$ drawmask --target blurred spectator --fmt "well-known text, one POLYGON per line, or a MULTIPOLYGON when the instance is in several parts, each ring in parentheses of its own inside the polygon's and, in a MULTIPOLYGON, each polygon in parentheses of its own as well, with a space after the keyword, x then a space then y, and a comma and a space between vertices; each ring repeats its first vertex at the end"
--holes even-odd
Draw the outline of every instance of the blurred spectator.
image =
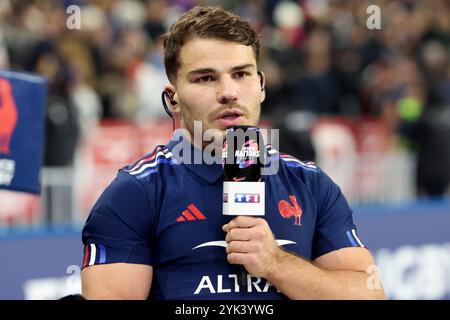
POLYGON ((70 79, 69 70, 65 67, 63 59, 52 44, 45 42, 36 43, 35 49, 31 52, 32 61, 28 70, 42 75, 47 77, 49 85, 46 112, 45 142, 44 163, 45 166, 72 166, 78 137, 78 131, 77 114, 75 109, 69 98, 69 83, 70 79))
POLYGON ((155 36, 153 44, 153 49, 143 62, 142 62, 137 66, 134 78, 136 89, 139 101, 139 107, 136 116, 136 120, 145 122, 146 120, 153 119, 157 119, 166 115, 161 104, 161 98, 160 94, 167 83, 169 82, 165 72, 163 56, 163 42, 161 37, 155 36))
POLYGON ((450 68, 449 57, 450 53, 449 49, 444 46, 443 43, 437 40, 429 40, 424 44, 422 52, 422 58, 425 69, 424 75, 430 89, 430 98, 433 103, 442 104, 450 107, 450 68))
POLYGON ((340 114, 339 95, 335 74, 332 69, 331 58, 331 40, 330 33, 323 29, 316 28, 310 31, 305 49, 305 67, 297 83, 294 84, 295 87, 293 97, 293 101, 296 109, 307 110, 317 114, 322 114, 335 115, 340 114))
POLYGON ((146 13, 147 17, 145 22, 143 26, 144 29, 147 33, 150 38, 154 41, 162 35, 167 29, 169 27, 166 22, 166 18, 168 13, 168 3, 163 0, 154 0, 147 2, 146 13))
POLYGON ((0 29, 0 69, 8 69, 9 67, 9 56, 6 47, 4 43, 4 38, 3 34, 0 29))
POLYGON ((418 196, 423 197, 444 197, 450 181, 450 107, 447 105, 430 105, 425 110, 422 116, 416 124, 411 132, 411 137, 417 144, 417 161, 416 178, 418 189, 418 196))
POLYGON ((5 30, 6 26, 4 22, 8 14, 10 14, 11 7, 9 1, 10 0, 7 0, 0 3, 0 69, 8 69, 9 67, 9 57, 7 47, 5 41, 4 28, 5 30))

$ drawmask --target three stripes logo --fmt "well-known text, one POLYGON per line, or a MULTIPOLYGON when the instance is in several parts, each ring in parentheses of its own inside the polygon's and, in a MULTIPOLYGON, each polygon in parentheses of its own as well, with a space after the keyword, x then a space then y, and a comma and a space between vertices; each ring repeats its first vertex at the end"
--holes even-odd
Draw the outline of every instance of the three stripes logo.
POLYGON ((202 213, 194 204, 190 204, 187 208, 187 209, 183 211, 182 215, 176 219, 177 222, 181 222, 199 220, 205 220, 206 218, 202 213))

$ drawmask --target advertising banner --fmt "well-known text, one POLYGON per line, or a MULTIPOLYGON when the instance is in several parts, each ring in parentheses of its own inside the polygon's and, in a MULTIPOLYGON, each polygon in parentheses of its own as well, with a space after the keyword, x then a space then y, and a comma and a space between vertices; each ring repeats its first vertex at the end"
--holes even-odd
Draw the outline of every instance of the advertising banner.
POLYGON ((40 185, 39 176, 42 160, 44 125, 44 115, 47 83, 46 79, 35 75, 2 70, 0 70, 0 188, 37 194, 40 193, 40 185))

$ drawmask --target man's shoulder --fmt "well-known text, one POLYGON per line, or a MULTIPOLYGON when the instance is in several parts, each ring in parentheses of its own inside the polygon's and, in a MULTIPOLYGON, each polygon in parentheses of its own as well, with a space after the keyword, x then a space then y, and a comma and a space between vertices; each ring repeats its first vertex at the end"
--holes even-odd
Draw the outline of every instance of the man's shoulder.
POLYGON ((279 151, 270 145, 267 145, 267 152, 270 158, 270 162, 273 161, 278 161, 281 166, 286 168, 286 170, 299 174, 310 176, 311 175, 316 175, 321 171, 314 161, 309 161, 301 160, 289 154, 279 151))
POLYGON ((176 162, 166 145, 158 145, 148 154, 129 165, 123 167, 119 169, 117 175, 105 189, 97 202, 98 206, 102 206, 104 202, 108 202, 112 199, 121 199, 126 202, 133 198, 140 196, 148 197, 158 194, 158 189, 161 183, 157 183, 163 175, 168 175, 167 171, 162 169, 163 166, 171 166, 176 162))
POLYGON ((177 163, 175 158, 169 149, 166 145, 158 145, 149 153, 139 159, 133 163, 124 167, 119 170, 119 175, 121 174, 130 177, 132 177, 138 180, 145 180, 155 176, 158 173, 160 173, 163 166, 172 166, 177 163))

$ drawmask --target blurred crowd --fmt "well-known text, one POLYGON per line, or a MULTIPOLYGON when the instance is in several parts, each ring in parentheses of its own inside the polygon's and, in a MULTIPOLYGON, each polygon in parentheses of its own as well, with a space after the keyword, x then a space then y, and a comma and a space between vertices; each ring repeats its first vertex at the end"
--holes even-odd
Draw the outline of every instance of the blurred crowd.
POLYGON ((196 4, 219 4, 249 19, 260 33, 262 45, 260 67, 266 74, 267 99, 262 106, 263 118, 270 119, 274 126, 285 129, 282 138, 290 141, 292 148, 286 151, 305 159, 314 158, 314 151, 308 133, 313 121, 300 121, 294 125, 285 120, 294 112, 301 115, 302 120, 328 115, 350 118, 372 117, 380 120, 392 133, 396 143, 418 154, 417 178, 419 191, 429 195, 442 195, 450 180, 450 4, 449 0, 384 0, 376 1, 340 0, 244 0, 201 1, 189 0, 0 0, 0 67, 43 74, 49 79, 49 97, 47 111, 45 166, 71 165, 76 147, 102 119, 126 119, 134 121, 144 121, 165 116, 159 94, 167 82, 163 62, 163 45, 160 37, 181 14, 196 4), (372 14, 366 10, 373 3, 380 7, 380 29, 368 29, 367 20, 372 14), (74 4, 80 8, 80 28, 71 29, 67 21, 75 12, 66 10, 74 4))

